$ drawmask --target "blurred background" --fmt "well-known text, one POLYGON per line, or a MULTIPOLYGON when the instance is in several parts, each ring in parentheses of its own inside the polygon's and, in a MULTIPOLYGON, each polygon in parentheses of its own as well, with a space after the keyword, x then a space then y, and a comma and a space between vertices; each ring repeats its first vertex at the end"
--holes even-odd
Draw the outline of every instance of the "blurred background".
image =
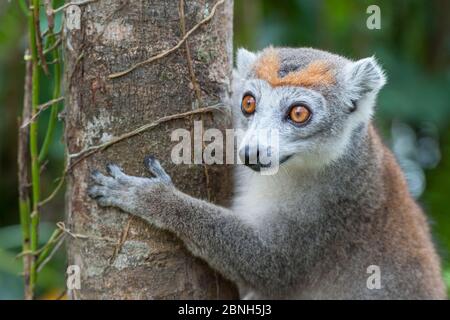
MULTIPOLYGON (((386 71, 389 79, 379 98, 376 122, 385 141, 392 148, 406 175, 411 192, 428 214, 435 242, 443 261, 444 277, 450 287, 450 66, 450 0, 397 0, 393 1, 327 0, 235 0, 234 26, 234 45, 256 51, 268 45, 316 47, 355 59, 375 55, 386 71), (369 30, 365 24, 370 14, 366 13, 367 6, 377 4, 381 10, 381 30, 369 30)), ((26 31, 26 19, 16 1, 0 0, 0 241, 0 299, 22 298, 21 260, 14 257, 21 251, 21 235, 17 205, 17 170, 16 161, 17 125, 22 106, 24 67, 23 55, 27 44, 26 31)), ((51 262, 40 273, 37 291, 38 298, 55 298, 65 289, 65 263, 64 250, 60 250, 51 262)), ((56 140, 51 147, 49 162, 43 175, 43 192, 48 193, 55 187, 55 180, 62 173, 64 152, 62 140, 56 140)), ((64 219, 64 198, 61 192, 56 199, 43 208, 41 228, 41 239, 47 239, 54 228, 55 223, 64 219)), ((43 102, 51 99, 52 83, 42 78, 43 102)), ((62 128, 58 125, 56 136, 61 136, 62 128)))

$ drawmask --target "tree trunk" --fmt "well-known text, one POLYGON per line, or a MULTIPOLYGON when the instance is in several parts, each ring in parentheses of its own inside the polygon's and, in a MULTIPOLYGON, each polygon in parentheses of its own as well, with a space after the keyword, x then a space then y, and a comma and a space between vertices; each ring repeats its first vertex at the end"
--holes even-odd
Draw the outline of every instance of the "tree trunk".
MULTIPOLYGON (((72 155, 92 146, 98 145, 162 117, 188 111, 203 106, 215 104, 227 93, 232 61, 232 0, 227 0, 218 6, 212 19, 203 23, 179 48, 161 59, 141 65, 123 76, 111 79, 108 75, 128 69, 134 65, 176 45, 184 35, 181 14, 184 10, 185 33, 211 13, 218 0, 187 0, 181 11, 178 1, 156 0, 102 0, 78 6, 70 6, 66 9, 64 46, 66 69, 66 140, 68 153, 72 155), (189 55, 193 64, 188 64, 189 55)), ((219 299, 238 298, 235 287, 197 258, 192 257, 175 236, 152 227, 138 219, 112 208, 102 209, 86 195, 86 190, 90 182, 89 172, 95 168, 104 171, 106 163, 118 163, 128 175, 148 176, 142 162, 146 155, 153 154, 159 159, 179 189, 193 196, 206 199, 208 194, 213 202, 225 205, 230 195, 232 181, 226 166, 174 165, 170 160, 171 149, 178 142, 171 142, 171 132, 177 128, 191 128, 194 120, 203 119, 205 128, 214 127, 223 130, 230 126, 230 120, 223 112, 192 116, 162 123, 151 129, 87 156, 72 157, 68 180, 66 228, 76 236, 68 236, 68 264, 80 267, 81 288, 68 291, 71 297, 77 299, 219 299)))

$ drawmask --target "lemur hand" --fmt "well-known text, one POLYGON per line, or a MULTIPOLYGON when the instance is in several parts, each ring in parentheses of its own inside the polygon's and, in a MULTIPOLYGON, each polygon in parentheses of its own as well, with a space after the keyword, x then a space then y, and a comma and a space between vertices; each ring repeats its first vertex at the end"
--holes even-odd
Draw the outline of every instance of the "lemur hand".
POLYGON ((153 224, 161 226, 162 222, 159 218, 162 215, 165 208, 175 195, 175 190, 170 177, 161 166, 158 160, 151 156, 147 156, 144 160, 144 164, 155 177, 151 178, 130 176, 124 173, 121 168, 114 164, 110 164, 106 166, 109 176, 104 175, 95 169, 91 174, 94 183, 88 190, 88 195, 97 201, 100 206, 108 206, 117 207, 129 213, 140 216, 153 224))

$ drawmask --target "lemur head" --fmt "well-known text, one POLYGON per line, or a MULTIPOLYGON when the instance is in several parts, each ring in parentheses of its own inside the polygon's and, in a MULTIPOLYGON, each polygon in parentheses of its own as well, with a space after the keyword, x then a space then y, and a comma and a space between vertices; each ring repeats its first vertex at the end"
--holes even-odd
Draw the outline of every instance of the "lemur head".
MULTIPOLYGON (((250 157, 257 158, 259 153, 267 151, 264 145, 251 146, 258 143, 259 132, 269 129, 278 132, 278 158, 280 163, 300 165, 304 167, 327 165, 343 155, 352 138, 352 133, 358 128, 366 128, 372 117, 377 94, 385 83, 384 72, 373 57, 363 59, 355 62, 334 54, 309 48, 276 48, 270 47, 260 52, 254 53, 239 48, 237 55, 237 67, 234 74, 232 104, 236 126, 245 132, 238 150, 240 159, 244 162, 250 157)), ((262 167, 257 164, 250 167, 257 170, 262 167)))

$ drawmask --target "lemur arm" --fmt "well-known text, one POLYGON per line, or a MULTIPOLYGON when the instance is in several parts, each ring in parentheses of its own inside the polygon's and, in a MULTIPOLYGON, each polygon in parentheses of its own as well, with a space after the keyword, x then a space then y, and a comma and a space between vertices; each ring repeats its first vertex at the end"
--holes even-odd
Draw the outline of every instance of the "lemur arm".
POLYGON ((146 178, 129 176, 123 173, 121 169, 115 165, 107 165, 110 176, 106 176, 97 171, 92 172, 92 177, 95 183, 88 191, 89 195, 97 200, 100 205, 117 207, 127 212, 140 217, 155 226, 174 232, 185 244, 192 254, 203 259, 226 277, 233 281, 246 284, 255 288, 262 287, 276 290, 287 285, 289 275, 284 271, 289 261, 284 250, 277 249, 267 234, 261 233, 254 227, 244 222, 230 210, 215 205, 192 197, 181 192, 174 187, 170 178, 155 158, 147 157, 145 162, 150 171, 154 174, 155 178, 146 178))

